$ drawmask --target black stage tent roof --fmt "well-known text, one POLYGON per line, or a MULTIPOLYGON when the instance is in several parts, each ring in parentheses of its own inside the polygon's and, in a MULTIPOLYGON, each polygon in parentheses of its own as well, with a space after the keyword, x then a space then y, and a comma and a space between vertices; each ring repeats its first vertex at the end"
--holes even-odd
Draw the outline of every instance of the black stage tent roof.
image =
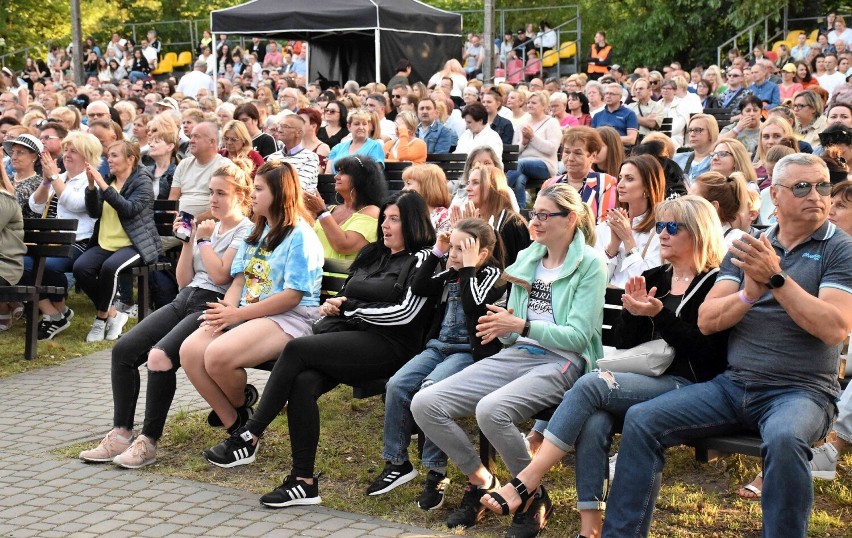
POLYGON ((313 81, 319 74, 342 83, 352 78, 362 83, 379 80, 386 82, 393 76, 396 63, 402 58, 410 59, 413 67, 411 81, 427 81, 431 75, 442 68, 445 61, 458 56, 461 48, 461 15, 441 10, 414 0, 254 0, 241 5, 211 12, 211 32, 300 40, 310 42, 308 79, 313 81))

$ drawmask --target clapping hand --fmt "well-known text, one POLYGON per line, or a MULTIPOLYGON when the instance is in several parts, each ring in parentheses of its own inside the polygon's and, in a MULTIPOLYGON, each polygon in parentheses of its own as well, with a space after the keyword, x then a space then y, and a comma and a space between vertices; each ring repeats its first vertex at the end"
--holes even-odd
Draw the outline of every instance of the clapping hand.
POLYGON ((41 156, 42 171, 42 176, 45 178, 51 178, 54 176, 59 174, 59 171, 55 161, 46 150, 41 156))
POLYGON ((488 310, 487 314, 478 318, 478 323, 476 327, 476 336, 482 339, 482 343, 484 346, 500 336, 505 336, 513 332, 519 333, 523 330, 524 320, 514 316, 514 309, 507 309, 493 305, 486 305, 488 310))
POLYGON ((654 296, 657 291, 657 287, 652 287, 651 290, 646 290, 646 285, 645 278, 641 276, 635 276, 630 278, 625 287, 625 292, 622 296, 622 303, 625 309, 631 314, 635 316, 647 316, 652 317, 658 314, 662 310, 663 306, 662 302, 654 296))

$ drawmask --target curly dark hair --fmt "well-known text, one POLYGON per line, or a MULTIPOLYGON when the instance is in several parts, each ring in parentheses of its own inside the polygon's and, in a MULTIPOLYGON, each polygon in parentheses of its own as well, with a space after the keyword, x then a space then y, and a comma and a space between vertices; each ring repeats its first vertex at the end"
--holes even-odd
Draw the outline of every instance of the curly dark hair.
POLYGON ((387 184, 380 166, 375 160, 370 157, 361 155, 354 155, 340 158, 335 163, 338 172, 350 175, 352 188, 355 192, 354 200, 356 209, 371 205, 380 206, 387 196, 387 184))

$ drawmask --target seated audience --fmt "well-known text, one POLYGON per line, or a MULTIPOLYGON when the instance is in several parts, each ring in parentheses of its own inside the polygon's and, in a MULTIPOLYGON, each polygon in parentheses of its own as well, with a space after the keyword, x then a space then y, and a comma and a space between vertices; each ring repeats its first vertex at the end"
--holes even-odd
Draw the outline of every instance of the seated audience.
POLYGON ((530 115, 530 121, 515 131, 515 138, 513 143, 520 146, 520 152, 517 169, 510 171, 507 175, 509 186, 513 189, 519 204, 523 209, 526 205, 526 189, 528 183, 544 181, 555 175, 557 164, 557 153, 561 136, 561 128, 558 121, 552 117, 546 115, 546 108, 548 101, 546 93, 539 91, 531 94, 528 100, 527 109, 530 115))
POLYGON ((385 162, 394 162, 407 161, 418 164, 425 163, 427 156, 427 147, 426 142, 416 137, 417 123, 417 117, 414 112, 406 111, 402 111, 397 114, 395 119, 397 138, 388 141, 384 144, 385 162))
POLYGON ((690 193, 705 199, 713 205, 721 223, 721 230, 726 247, 731 247, 734 241, 739 239, 750 226, 746 226, 746 216, 749 206, 747 185, 742 173, 734 172, 727 177, 717 172, 710 171, 699 176, 690 188, 690 193))
POLYGON ((351 139, 340 143, 334 146, 329 154, 325 173, 336 173, 336 161, 346 156, 359 155, 370 157, 375 163, 383 168, 384 162, 384 150, 380 141, 372 137, 376 132, 374 123, 376 119, 372 113, 366 110, 361 109, 350 112, 347 124, 347 128, 351 135, 351 139))
POLYGON ((334 100, 325 105, 323 112, 324 125, 320 127, 317 133, 317 139, 326 144, 332 149, 350 134, 349 133, 347 126, 348 109, 342 102, 334 100))
MULTIPOLYGON (((156 458, 157 448, 176 389, 176 372, 180 365, 179 353, 182 342, 200 327, 200 316, 207 308, 208 303, 216 303, 223 298, 231 281, 231 265, 240 246, 252 227, 252 223, 247 217, 251 202, 251 183, 247 172, 234 164, 224 166, 215 171, 211 180, 211 211, 216 221, 193 222, 189 241, 183 242, 176 273, 181 290, 173 302, 153 312, 121 338, 112 349, 112 389, 114 404, 113 427, 95 449, 82 451, 79 457, 86 462, 112 462, 121 467, 136 469, 153 463, 156 458), (139 366, 147 362, 148 375, 144 423, 140 434, 132 441, 135 412, 140 388, 139 366)), ((181 226, 181 220, 176 218, 174 228, 181 226)))
POLYGON ((497 153, 502 154, 503 150, 503 142, 499 134, 492 130, 488 122, 488 116, 484 106, 478 103, 474 103, 465 107, 462 115, 468 128, 461 135, 458 140, 454 153, 468 153, 474 148, 481 146, 489 146, 497 153))
POLYGON ((439 166, 434 164, 421 164, 408 167, 403 172, 404 190, 413 190, 422 196, 428 207, 431 221, 436 233, 449 232, 450 228, 450 212, 449 208, 451 200, 447 187, 447 182, 445 174, 439 166))
POLYGON ((711 154, 716 143, 719 133, 718 123, 714 117, 706 114, 696 114, 691 117, 687 126, 688 143, 692 151, 676 153, 673 159, 683 170, 687 185, 692 185, 697 177, 710 169, 712 159, 711 154))

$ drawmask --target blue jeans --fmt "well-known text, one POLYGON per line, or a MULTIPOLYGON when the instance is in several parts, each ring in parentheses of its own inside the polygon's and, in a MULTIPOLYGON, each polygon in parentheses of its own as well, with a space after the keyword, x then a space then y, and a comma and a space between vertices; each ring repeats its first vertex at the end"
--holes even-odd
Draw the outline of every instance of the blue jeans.
POLYGON ((576 446, 576 484, 579 510, 605 510, 605 483, 608 471, 608 455, 613 433, 613 425, 616 418, 623 418, 629 407, 690 384, 685 378, 666 375, 655 377, 629 373, 595 372, 583 375, 565 395, 564 399, 551 418, 543 436, 563 451, 568 452, 571 446, 576 446))
POLYGON ((530 180, 542 182, 550 178, 551 174, 545 162, 539 159, 524 158, 520 158, 516 170, 509 171, 507 178, 508 184, 513 190, 516 196, 520 208, 524 209, 526 205, 526 186, 530 180))
MULTIPOLYGON (((415 424, 410 409, 411 400, 421 387, 428 386, 451 376, 474 363, 469 344, 449 344, 433 339, 428 342, 425 350, 410 360, 391 377, 386 386, 386 404, 384 425, 382 458, 397 465, 409 460, 407 451, 415 424)), ((429 468, 442 468, 447 466, 447 456, 427 438, 423 449, 422 462, 429 468)))
POLYGON ((665 448, 681 444, 697 438, 755 430, 761 434, 764 484, 762 499, 764 537, 805 537, 813 501, 813 487, 810 471, 811 445, 829 432, 836 410, 831 398, 791 386, 785 387, 765 386, 733 380, 729 371, 708 382, 691 385, 630 408, 626 415, 617 467, 603 531, 604 538, 647 536, 650 530, 653 510, 660 488, 665 448))

